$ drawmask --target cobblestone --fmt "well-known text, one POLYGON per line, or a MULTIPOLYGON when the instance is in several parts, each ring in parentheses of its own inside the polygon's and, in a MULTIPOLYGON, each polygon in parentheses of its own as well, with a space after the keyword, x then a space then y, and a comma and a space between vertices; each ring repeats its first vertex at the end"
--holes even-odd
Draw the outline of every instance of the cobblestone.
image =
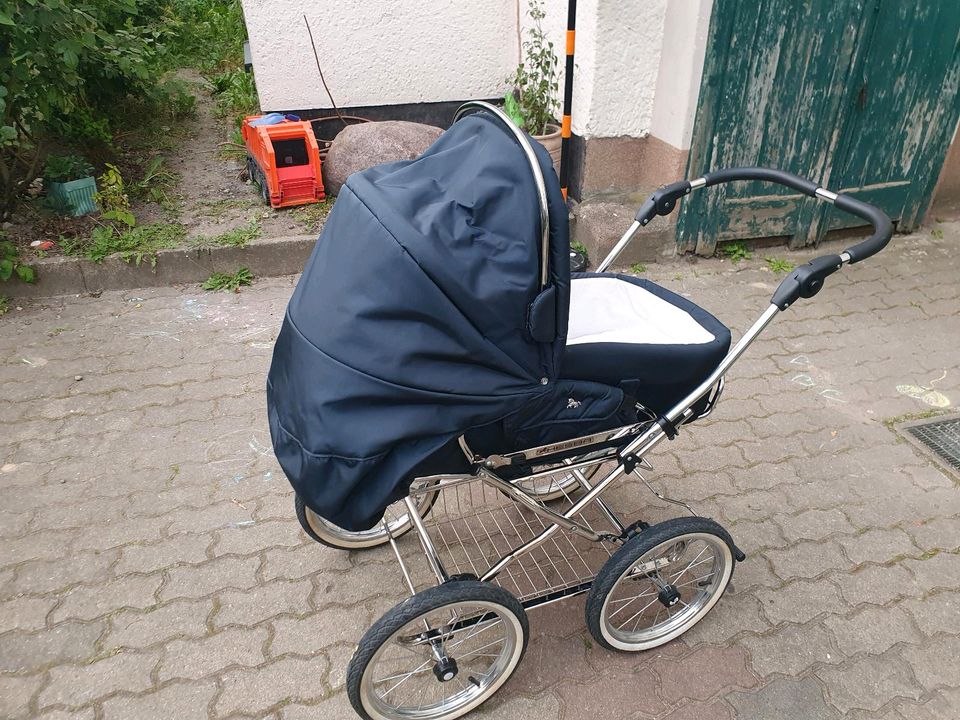
POLYGON ((853 660, 840 666, 820 669, 817 673, 826 686, 831 701, 842 713, 857 708, 875 712, 888 703, 899 698, 919 699, 923 691, 914 678, 910 668, 904 661, 894 656, 884 658, 869 656, 853 660))
MULTIPOLYGON (((353 715, 344 688, 346 666, 358 639, 379 615, 405 595, 389 549, 344 554, 310 542, 294 520, 291 491, 270 450, 262 383, 292 279, 261 281, 239 294, 207 294, 184 287, 28 302, 0 320, 0 492, 0 716, 14 720, 149 720, 154 717, 217 720, 343 720, 353 715)), ((654 452, 651 480, 725 524, 749 558, 737 567, 732 586, 713 612, 680 640, 641 655, 612 653, 596 646, 583 625, 582 597, 531 611, 531 639, 519 671, 476 717, 563 720, 615 717, 646 720, 956 720, 960 715, 960 539, 959 481, 891 432, 889 421, 926 413, 931 407, 901 388, 934 384, 953 412, 960 401, 960 367, 951 339, 960 337, 960 223, 945 223, 943 239, 922 232, 897 239, 882 256, 834 275, 817 299, 792 306, 733 369, 723 400, 712 415, 654 452)), ((737 265, 702 260, 694 274, 684 262, 648 268, 648 277, 690 297, 741 331, 765 305, 776 279, 759 259, 737 265)), ((654 501, 638 481, 627 480, 610 491, 615 506, 653 520, 677 515, 676 509, 654 501)), ((398 543, 416 556, 412 534, 398 543)))

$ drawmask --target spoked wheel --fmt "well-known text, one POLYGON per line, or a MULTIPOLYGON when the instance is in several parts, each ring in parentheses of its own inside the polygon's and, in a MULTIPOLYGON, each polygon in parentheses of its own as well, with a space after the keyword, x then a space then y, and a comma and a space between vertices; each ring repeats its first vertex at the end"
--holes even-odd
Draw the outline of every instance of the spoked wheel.
MULTIPOLYGON (((302 528, 311 538, 319 543, 339 549, 350 550, 373 548, 389 542, 389 537, 382 524, 378 524, 369 530, 356 532, 343 529, 318 515, 305 505, 299 496, 295 496, 296 516, 302 528)), ((413 525, 404 501, 399 501, 387 507, 384 515, 391 534, 396 538, 410 530, 413 525)), ((426 516, 436 499, 438 490, 416 496, 417 507, 421 516, 426 516)))
MULTIPOLYGON (((561 498, 571 496, 580 490, 580 484, 573 472, 560 468, 555 473, 545 477, 534 479, 522 479, 515 481, 516 485, 541 502, 546 502, 561 498)), ((589 481, 600 467, 594 466, 591 468, 582 470, 589 481)), ((584 455, 583 459, 589 458, 591 455, 584 455)), ((541 468, 533 468, 538 471, 541 468)))
POLYGON ((513 672, 525 651, 528 638, 527 614, 517 599, 502 588, 479 580, 449 581, 416 594, 391 609, 365 633, 348 667, 347 684, 348 696, 356 712, 368 720, 453 720, 474 709, 494 694, 513 672))
POLYGON ((516 485, 538 500, 545 502, 551 501, 571 494, 579 488, 579 482, 572 472, 560 471, 553 475, 541 478, 521 480, 516 481, 516 485))
POLYGON ((586 603, 586 621, 592 635, 605 648, 626 651, 639 651, 658 647, 683 634, 703 618, 721 597, 731 578, 735 565, 730 536, 717 522, 704 518, 677 518, 650 527, 626 542, 602 567, 593 584, 586 603))

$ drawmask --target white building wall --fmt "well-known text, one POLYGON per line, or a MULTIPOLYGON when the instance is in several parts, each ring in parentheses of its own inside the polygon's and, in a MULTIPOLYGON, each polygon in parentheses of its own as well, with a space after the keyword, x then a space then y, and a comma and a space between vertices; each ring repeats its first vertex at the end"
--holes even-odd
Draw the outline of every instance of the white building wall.
POLYGON ((321 109, 331 106, 321 83, 303 17, 309 18, 324 76, 337 104, 343 107, 443 101, 496 97, 504 93, 505 79, 516 63, 516 21, 514 0, 489 0, 485 2, 398 0, 377 3, 366 0, 242 0, 262 109, 266 110, 321 109))
MULTIPOLYGON (((331 107, 318 77, 302 14, 309 17, 325 78, 338 105, 343 107, 461 100, 502 96, 518 61, 517 16, 525 29, 528 24, 526 0, 490 0, 486 3, 416 0, 313 2, 306 0, 243 0, 261 104, 265 110, 324 109, 331 107)), ((572 131, 584 137, 643 137, 651 133, 679 148, 689 147, 712 0, 579 0, 572 131)), ((560 88, 562 93, 567 0, 546 0, 545 28, 555 45, 561 71, 560 88)))

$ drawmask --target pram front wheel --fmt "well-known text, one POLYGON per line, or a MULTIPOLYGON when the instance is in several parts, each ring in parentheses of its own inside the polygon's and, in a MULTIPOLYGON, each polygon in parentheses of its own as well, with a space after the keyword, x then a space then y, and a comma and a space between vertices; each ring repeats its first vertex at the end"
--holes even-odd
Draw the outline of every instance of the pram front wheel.
POLYGON ((419 592, 391 609, 365 633, 348 667, 346 684, 350 701, 357 713, 368 720, 453 720, 474 709, 494 694, 513 672, 525 652, 529 632, 527 616, 520 602, 506 590, 489 583, 471 580, 455 580, 419 592))
POLYGON ((625 651, 640 651, 655 648, 678 637, 695 625, 715 606, 730 581, 735 565, 732 539, 722 526, 711 519, 696 517, 672 519, 648 528, 626 542, 604 565, 596 576, 586 603, 586 622, 591 633, 599 644, 609 649, 625 651))
MULTIPOLYGON (((318 543, 338 549, 353 550, 373 548, 389 542, 389 536, 381 523, 368 530, 355 532, 346 530, 328 521, 310 510, 297 494, 295 498, 295 510, 298 521, 306 534, 318 543)), ((390 533, 396 538, 409 531, 412 526, 409 515, 403 500, 389 506, 384 514, 390 533)), ((428 513, 436 499, 438 492, 432 491, 421 494, 416 497, 418 511, 423 517, 428 513)))

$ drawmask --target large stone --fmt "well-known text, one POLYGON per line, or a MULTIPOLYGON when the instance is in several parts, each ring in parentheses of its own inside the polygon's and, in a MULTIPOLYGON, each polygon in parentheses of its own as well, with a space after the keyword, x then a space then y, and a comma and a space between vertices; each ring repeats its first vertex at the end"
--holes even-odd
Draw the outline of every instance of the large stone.
POLYGON ((323 166, 325 192, 337 195, 350 174, 384 163, 414 159, 424 152, 442 133, 442 129, 433 126, 403 121, 386 121, 355 124, 346 127, 338 134, 332 143, 323 166))

